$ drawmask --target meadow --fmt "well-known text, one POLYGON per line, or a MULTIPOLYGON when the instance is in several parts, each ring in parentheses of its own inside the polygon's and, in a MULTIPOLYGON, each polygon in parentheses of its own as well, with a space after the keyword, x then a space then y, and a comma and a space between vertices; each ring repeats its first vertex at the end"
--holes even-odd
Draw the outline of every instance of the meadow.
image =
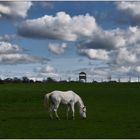
POLYGON ((21 83, 19 84, 0 84, 0 138, 20 138, 38 138, 36 139, 45 138, 84 138, 108 138, 106 139, 113 138, 128 138, 140 138, 140 83, 96 83, 92 84, 76 83, 39 83, 25 84, 21 83), (61 121, 49 119, 47 110, 44 108, 43 103, 44 95, 48 92, 56 90, 72 90, 81 96, 84 102, 87 107, 87 119, 83 120, 80 118, 78 110, 76 108, 76 120, 66 120, 66 106, 61 106, 58 111, 61 121))

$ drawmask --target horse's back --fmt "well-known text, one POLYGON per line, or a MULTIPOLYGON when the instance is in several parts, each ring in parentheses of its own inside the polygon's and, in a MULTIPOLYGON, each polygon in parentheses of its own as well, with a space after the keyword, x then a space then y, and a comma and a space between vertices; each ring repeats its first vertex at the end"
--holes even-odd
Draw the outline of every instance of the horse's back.
POLYGON ((70 90, 68 91, 64 91, 54 90, 56 91, 52 91, 51 94, 51 95, 56 96, 71 96, 75 94, 74 92, 70 90))
POLYGON ((51 94, 51 98, 54 98, 52 99, 57 100, 65 104, 66 104, 70 102, 75 100, 75 93, 72 91, 71 90, 67 91, 62 91, 54 90, 56 91, 52 91, 51 94))

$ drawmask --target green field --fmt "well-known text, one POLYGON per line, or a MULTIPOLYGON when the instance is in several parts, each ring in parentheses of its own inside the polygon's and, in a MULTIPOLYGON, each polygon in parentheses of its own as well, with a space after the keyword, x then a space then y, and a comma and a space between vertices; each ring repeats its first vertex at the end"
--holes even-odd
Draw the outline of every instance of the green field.
POLYGON ((0 138, 64 138, 126 138, 140 138, 140 83, 125 83, 121 84, 117 83, 112 84, 108 83, 104 84, 94 84, 62 83, 38 84, 33 83, 31 84, 1 84, 0 87, 0 138), (60 121, 54 120, 49 120, 48 114, 43 105, 43 100, 45 93, 55 90, 72 90, 79 94, 82 98, 84 102, 87 107, 87 120, 81 120, 79 114, 78 110, 76 110, 76 120, 66 120, 65 113, 66 108, 62 105, 59 109, 58 112, 61 119, 60 121))

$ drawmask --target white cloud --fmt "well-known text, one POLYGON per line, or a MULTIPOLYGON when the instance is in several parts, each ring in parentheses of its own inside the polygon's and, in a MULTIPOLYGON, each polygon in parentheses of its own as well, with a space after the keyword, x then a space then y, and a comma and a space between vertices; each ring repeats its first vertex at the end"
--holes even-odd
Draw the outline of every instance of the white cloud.
POLYGON ((36 75, 41 78, 42 77, 51 77, 55 78, 59 76, 59 74, 58 74, 56 69, 52 66, 51 65, 48 65, 40 67, 34 69, 34 72, 38 74, 36 75))
POLYGON ((119 49, 120 48, 126 47, 126 40, 124 36, 124 31, 123 31, 119 29, 109 30, 105 30, 101 29, 97 31, 99 32, 94 33, 92 36, 85 40, 80 42, 79 43, 77 46, 79 54, 84 55, 91 59, 97 59, 102 60, 109 61, 110 57, 110 53, 112 53, 112 51, 115 51, 119 49))
POLYGON ((40 62, 42 59, 38 57, 32 56, 25 54, 21 54, 15 53, 17 54, 1 54, 0 57, 0 64, 11 64, 9 65, 16 64, 26 64, 40 62))
POLYGON ((34 5, 37 6, 39 5, 43 8, 49 8, 47 7, 52 8, 53 8, 53 2, 49 1, 40 1, 42 2, 38 1, 34 1, 34 5))
POLYGON ((116 2, 117 8, 118 10, 123 12, 123 14, 120 14, 120 16, 118 20, 119 21, 122 23, 128 23, 132 25, 140 25, 140 2, 138 1, 124 1, 120 2, 116 2))
POLYGON ((45 66, 38 68, 37 72, 38 71, 42 73, 55 73, 55 70, 53 66, 49 65, 46 65, 48 66, 45 66))
POLYGON ((136 53, 132 53, 132 51, 127 49, 128 48, 124 48, 120 49, 118 53, 117 57, 116 61, 117 59, 117 64, 123 64, 121 65, 128 64, 133 64, 137 62, 137 58, 136 53))
POLYGON ((125 33, 127 32, 118 28, 117 29, 109 30, 105 30, 101 29, 99 30, 87 39, 82 42, 79 43, 78 48, 81 49, 85 48, 92 49, 100 49, 109 50, 107 51, 118 49, 126 46, 127 41, 125 36, 128 35, 125 33))
POLYGON ((0 36, 0 41, 3 42, 8 42, 12 41, 12 40, 17 38, 16 34, 6 34, 2 36, 0 36))
POLYGON ((25 37, 34 38, 38 38, 59 39, 69 41, 77 41, 75 40, 80 39, 83 37, 88 37, 98 30, 98 25, 97 27, 96 21, 94 17, 89 15, 90 14, 74 16, 72 17, 64 12, 59 12, 55 14, 57 15, 56 16, 52 16, 46 15, 42 17, 37 19, 27 20, 26 21, 21 23, 18 28, 18 34, 25 37))
POLYGON ((112 64, 123 65, 133 65, 137 63, 140 63, 139 58, 140 60, 140 47, 139 49, 140 43, 140 38, 139 40, 140 32, 140 28, 136 26, 137 27, 130 27, 127 29, 119 29, 119 28, 111 30, 101 30, 95 34, 93 34, 90 38, 79 43, 77 47, 78 49, 79 54, 84 55, 91 59, 97 59, 105 61, 108 60, 108 63, 112 64))
POLYGON ((127 14, 134 16, 140 16, 140 3, 137 1, 134 2, 130 1, 132 2, 128 1, 124 1, 120 2, 117 2, 117 8, 120 10, 127 12, 127 14))
POLYGON ((24 51, 24 49, 23 49, 17 45, 6 42, 0 42, 0 64, 27 64, 31 63, 42 62, 44 60, 45 62, 46 58, 45 58, 34 56, 27 54, 23 53, 24 51))
POLYGON ((140 66, 136 66, 135 70, 137 70, 135 71, 140 73, 140 66))
POLYGON ((137 26, 133 27, 129 27, 126 33, 124 33, 125 38, 126 36, 127 44, 128 46, 133 45, 134 46, 140 43, 139 37, 140 35, 140 28, 137 26))
POLYGON ((29 10, 32 5, 32 2, 28 1, 29 2, 25 2, 21 1, 23 2, 17 1, 4 1, 2 2, 1 0, 0 5, 0 17, 6 17, 4 16, 9 17, 20 17, 25 18, 27 15, 28 10, 29 10))
MULTIPOLYGON (((119 28, 111 30, 105 30, 101 29, 86 40, 80 42, 77 46, 78 51, 80 55, 83 55, 93 60, 99 60, 107 65, 107 68, 98 68, 98 67, 94 61, 94 70, 93 75, 97 75, 95 77, 98 79, 102 78, 105 79, 107 78, 107 75, 110 75, 118 80, 119 76, 122 80, 128 81, 128 77, 132 76, 137 77, 140 73, 139 69, 140 61, 140 38, 139 40, 140 32, 140 28, 137 26, 131 27, 131 26, 126 29, 119 29, 119 28)), ((91 70, 87 70, 87 73, 90 74, 91 70)))
MULTIPOLYGON (((139 40, 140 32, 140 28, 136 26, 137 27, 129 27, 128 29, 124 30, 122 30, 122 34, 121 35, 122 37, 125 41, 125 43, 123 47, 119 48, 113 52, 112 50, 112 55, 111 59, 113 59, 116 64, 125 66, 128 65, 134 66, 135 65, 139 65, 140 61, 140 47, 139 49, 140 43, 140 38, 139 40), (113 55, 114 53, 114 57, 113 55)), ((119 43, 119 40, 118 41, 119 43)))
POLYGON ((81 49, 80 48, 79 53, 86 56, 91 59, 95 59, 104 60, 108 60, 109 58, 108 52, 105 50, 99 49, 95 50, 97 49, 81 49))
POLYGON ((14 53, 18 53, 23 51, 24 50, 17 45, 14 45, 10 43, 6 42, 0 42, 0 54, 5 54, 14 53))
MULTIPOLYGON (((127 28, 123 29, 117 28, 115 29, 105 30, 98 26, 94 17, 87 14, 85 15, 78 15, 72 17, 64 12, 59 12, 54 16, 46 15, 40 18, 36 19, 27 20, 21 23, 18 28, 18 34, 22 36, 30 38, 51 39, 55 39, 68 41, 79 42, 77 46, 78 52, 79 54, 87 57, 94 60, 100 60, 108 65, 110 69, 106 69, 106 71, 97 69, 96 72, 98 74, 102 73, 105 75, 110 74, 110 70, 113 69, 114 73, 112 71, 111 73, 115 74, 115 72, 119 75, 119 73, 127 74, 131 71, 133 66, 135 70, 135 68, 140 65, 140 38, 139 40, 140 34, 140 30, 139 26, 131 26, 127 28), (112 66, 116 66, 114 67, 112 69, 112 66), (120 68, 120 71, 117 69, 120 68), (126 70, 128 67, 128 71, 126 70)), ((50 43, 47 48, 52 52, 56 54, 63 54, 67 46, 65 43, 60 44, 56 43, 50 43)), ((123 8, 120 10, 126 10, 134 9, 130 6, 127 6, 131 8, 123 8)), ((136 14, 134 11, 133 16, 138 14, 138 10, 136 14)), ((128 2, 127 4, 136 4, 134 3, 128 2)), ((120 3, 119 1, 118 7, 120 3)))
POLYGON ((115 70, 116 73, 123 74, 123 75, 129 73, 131 70, 131 66, 122 66, 118 67, 118 66, 112 69, 115 70))
POLYGON ((48 48, 49 50, 55 54, 60 54, 64 53, 66 48, 67 48, 67 44, 65 43, 60 44, 58 43, 49 43, 48 48))

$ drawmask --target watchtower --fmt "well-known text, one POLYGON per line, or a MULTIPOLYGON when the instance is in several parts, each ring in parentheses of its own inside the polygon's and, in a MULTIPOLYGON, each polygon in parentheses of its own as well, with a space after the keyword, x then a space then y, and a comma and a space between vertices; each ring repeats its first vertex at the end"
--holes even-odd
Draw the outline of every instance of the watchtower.
POLYGON ((83 82, 83 79, 85 83, 87 80, 86 73, 84 72, 80 72, 79 75, 79 82, 83 82))

